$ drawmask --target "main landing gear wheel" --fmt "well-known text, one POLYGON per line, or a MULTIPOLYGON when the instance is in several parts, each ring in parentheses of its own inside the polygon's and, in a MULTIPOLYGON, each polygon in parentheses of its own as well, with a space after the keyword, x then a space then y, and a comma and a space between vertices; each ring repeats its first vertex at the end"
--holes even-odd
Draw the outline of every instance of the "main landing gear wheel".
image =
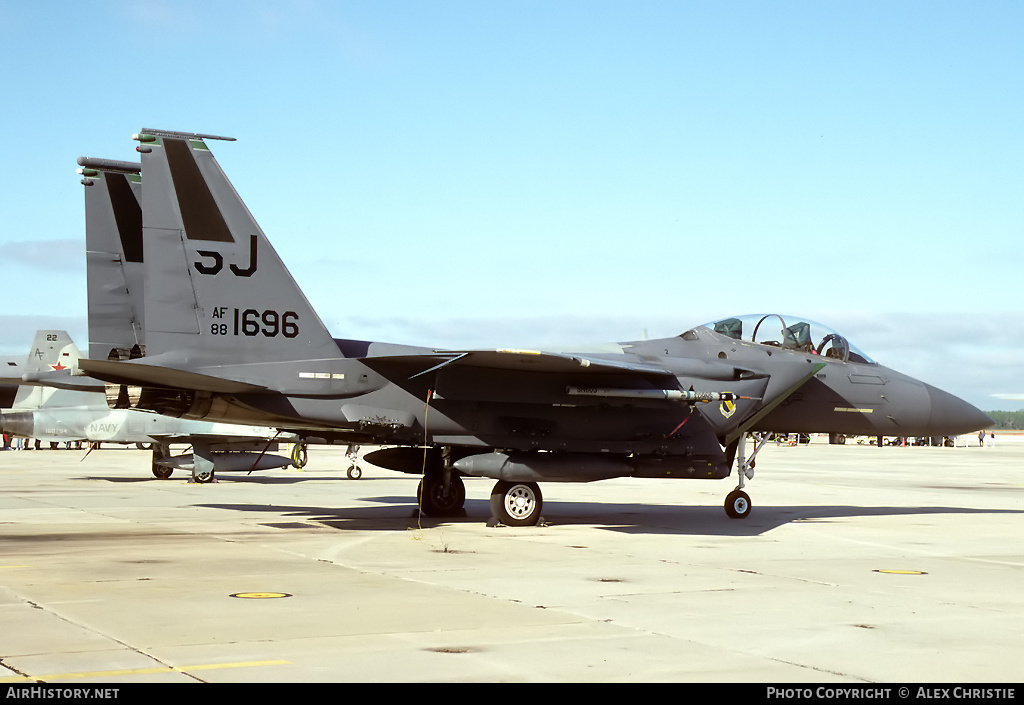
POLYGON ((539 486, 535 482, 517 483, 506 481, 498 481, 492 490, 490 497, 490 506, 492 514, 500 523, 509 526, 533 526, 539 523, 543 501, 539 486))
POLYGON ((162 460, 170 455, 170 448, 166 445, 151 444, 150 448, 151 452, 151 464, 152 474, 159 479, 166 479, 170 478, 173 471, 173 468, 158 463, 158 460, 162 460))
POLYGON ((750 498, 744 491, 737 489, 730 493, 725 500, 725 511, 730 518, 737 519, 745 518, 749 515, 751 508, 750 498))
POLYGON ((443 473, 427 472, 418 484, 417 497, 421 511, 428 516, 435 517, 449 517, 461 515, 466 496, 465 486, 461 477, 453 472, 450 479, 447 493, 446 494, 443 473))
POLYGON ((214 482, 214 473, 211 469, 210 471, 203 471, 193 474, 193 480, 197 483, 205 484, 214 482))

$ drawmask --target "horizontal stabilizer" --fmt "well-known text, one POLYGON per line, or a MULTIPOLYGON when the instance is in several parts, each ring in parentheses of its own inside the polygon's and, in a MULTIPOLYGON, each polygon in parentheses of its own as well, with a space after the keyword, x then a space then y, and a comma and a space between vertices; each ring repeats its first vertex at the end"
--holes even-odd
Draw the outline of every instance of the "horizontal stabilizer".
POLYGON ((104 393, 105 385, 100 381, 91 377, 73 376, 65 372, 51 371, 53 372, 28 372, 22 375, 21 383, 26 385, 43 386, 76 391, 82 391, 104 393))
POLYGON ((258 393, 270 391, 265 387, 242 382, 133 361, 115 361, 80 359, 78 364, 80 369, 99 379, 116 384, 120 384, 192 390, 196 391, 227 394, 258 393))

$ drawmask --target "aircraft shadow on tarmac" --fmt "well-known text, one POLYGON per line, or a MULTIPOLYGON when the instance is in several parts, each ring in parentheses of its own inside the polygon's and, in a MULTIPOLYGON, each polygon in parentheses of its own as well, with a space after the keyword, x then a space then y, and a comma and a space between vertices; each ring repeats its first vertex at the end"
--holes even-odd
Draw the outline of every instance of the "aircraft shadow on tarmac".
MULTIPOLYGON (((791 523, 823 523, 855 517, 945 515, 950 514, 1023 514, 1024 510, 1010 510, 939 507, 792 506, 756 507, 746 520, 730 520, 720 507, 674 505, 587 503, 549 501, 544 504, 544 524, 557 526, 584 525, 632 534, 652 534, 708 536, 756 536, 791 523)), ((464 516, 444 518, 420 517, 414 497, 368 497, 364 500, 377 502, 385 506, 349 508, 250 504, 202 504, 197 506, 231 511, 265 512, 285 521, 267 521, 266 525, 284 529, 305 529, 324 526, 341 530, 406 530, 412 522, 424 528, 456 523, 484 524, 490 517, 489 503, 485 500, 466 499, 464 516)), ((518 531, 532 530, 533 526, 518 531)))

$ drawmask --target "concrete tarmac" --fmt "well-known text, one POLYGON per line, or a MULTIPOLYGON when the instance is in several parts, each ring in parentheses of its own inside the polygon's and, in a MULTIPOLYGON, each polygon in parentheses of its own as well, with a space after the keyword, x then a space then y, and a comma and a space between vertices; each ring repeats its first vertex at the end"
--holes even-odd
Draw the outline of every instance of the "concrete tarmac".
POLYGON ((727 519, 721 504, 736 482, 620 479, 588 484, 544 484, 546 525, 528 528, 487 527, 490 480, 467 478, 466 518, 442 521, 415 516, 416 478, 364 465, 362 480, 348 480, 343 450, 313 447, 306 469, 223 476, 217 484, 190 484, 181 470, 164 482, 150 476, 148 452, 132 450, 0 452, 0 683, 459 681, 627 681, 967 683, 1024 681, 1020 650, 1024 616, 1024 442, 965 448, 830 446, 817 438, 810 446, 767 446, 758 457, 757 474, 747 487, 754 509, 744 521, 727 519))

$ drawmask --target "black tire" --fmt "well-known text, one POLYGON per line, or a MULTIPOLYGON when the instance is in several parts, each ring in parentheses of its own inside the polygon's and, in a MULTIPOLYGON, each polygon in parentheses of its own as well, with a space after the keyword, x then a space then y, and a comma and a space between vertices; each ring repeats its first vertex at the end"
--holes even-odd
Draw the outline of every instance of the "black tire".
POLYGON ((350 479, 357 480, 361 478, 362 472, 358 466, 354 465, 349 467, 347 471, 347 477, 350 479))
POLYGON ((152 472, 155 477, 159 479, 167 479, 171 477, 173 470, 172 468, 159 465, 155 463, 152 466, 152 472))
POLYGON ((417 492, 417 497, 421 511, 427 516, 436 517, 447 517, 456 516, 462 513, 466 497, 465 486, 461 477, 453 472, 449 483, 448 494, 444 494, 444 479, 442 473, 428 472, 420 481, 417 492))
POLYGON ((211 470, 206 472, 194 473, 193 478, 195 482, 203 484, 210 483, 214 482, 214 472, 211 470))
POLYGON ((533 526, 539 524, 543 502, 542 494, 537 483, 498 481, 492 490, 490 497, 490 507, 493 517, 502 524, 509 526, 533 526))
POLYGON ((741 519, 745 518, 749 515, 751 508, 751 504, 749 496, 741 490, 735 490, 727 496, 725 503, 725 511, 730 518, 737 519, 741 519))

